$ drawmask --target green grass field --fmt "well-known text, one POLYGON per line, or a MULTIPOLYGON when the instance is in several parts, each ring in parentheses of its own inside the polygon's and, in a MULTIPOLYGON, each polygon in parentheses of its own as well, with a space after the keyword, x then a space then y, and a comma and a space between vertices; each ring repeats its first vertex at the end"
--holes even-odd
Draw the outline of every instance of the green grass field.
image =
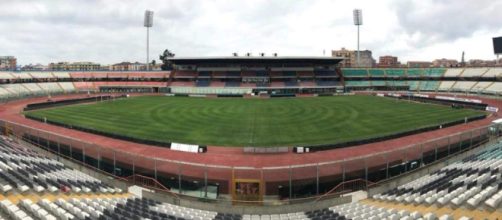
POLYGON ((465 109, 453 109, 447 106, 414 103, 387 98, 368 96, 349 96, 302 98, 245 99, 239 98, 220 98, 214 99, 179 97, 143 96, 91 104, 76 105, 26 112, 27 115, 98 130, 144 139, 206 145, 229 146, 291 146, 329 144, 380 136, 397 132, 410 130, 431 125, 437 125, 466 117, 482 115, 484 112, 465 109))

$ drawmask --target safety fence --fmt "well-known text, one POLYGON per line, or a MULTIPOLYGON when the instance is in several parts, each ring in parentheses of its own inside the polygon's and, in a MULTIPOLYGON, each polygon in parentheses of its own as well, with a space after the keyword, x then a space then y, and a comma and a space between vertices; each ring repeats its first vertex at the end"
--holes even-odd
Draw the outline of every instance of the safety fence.
POLYGON ((182 197, 202 199, 209 201, 221 199, 242 201, 252 203, 268 201, 278 201, 292 203, 296 201, 314 200, 321 195, 325 198, 332 196, 337 196, 347 191, 362 189, 370 183, 378 182, 413 170, 460 152, 466 151, 486 142, 498 134, 490 132, 489 126, 469 130, 447 136, 429 140, 421 143, 413 143, 388 151, 384 151, 358 157, 317 163, 276 167, 235 167, 195 163, 144 156, 136 153, 109 148, 101 143, 93 143, 45 130, 38 129, 21 124, 0 120, 0 127, 4 133, 16 136, 54 154, 68 157, 78 162, 118 177, 141 183, 176 193, 182 197))

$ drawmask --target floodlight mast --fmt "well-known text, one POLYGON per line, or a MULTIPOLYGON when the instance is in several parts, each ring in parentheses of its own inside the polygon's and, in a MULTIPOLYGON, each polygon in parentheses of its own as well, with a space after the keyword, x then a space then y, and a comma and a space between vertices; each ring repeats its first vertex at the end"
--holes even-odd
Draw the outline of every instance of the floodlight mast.
POLYGON ((153 26, 153 13, 155 12, 148 10, 145 11, 144 20, 144 28, 145 26, 147 30, 146 43, 146 70, 148 71, 150 70, 149 63, 149 28, 153 26))
POLYGON ((354 9, 353 11, 353 15, 354 25, 358 26, 357 27, 357 54, 356 63, 356 67, 359 67, 360 65, 360 47, 359 49, 360 43, 360 27, 363 23, 362 16, 362 10, 360 9, 354 9))

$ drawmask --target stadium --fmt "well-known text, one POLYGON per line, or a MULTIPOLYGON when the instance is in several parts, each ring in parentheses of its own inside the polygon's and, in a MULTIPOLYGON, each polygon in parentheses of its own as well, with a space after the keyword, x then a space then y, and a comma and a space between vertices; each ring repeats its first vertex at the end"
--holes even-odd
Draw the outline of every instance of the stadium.
POLYGON ((487 59, 487 36, 502 34, 499 2, 410 1, 240 1, 88 1, 0 2, 2 37, 0 64, 0 220, 113 220, 454 220, 502 220, 502 117, 498 116, 502 103, 502 37, 493 38, 495 60, 487 59), (362 41, 372 50, 360 48, 360 29, 363 24, 362 9, 354 9, 351 17, 343 12, 349 8, 362 5, 368 9, 369 20, 362 41), (137 9, 155 7, 158 23, 151 37, 154 11, 137 9), (453 56, 461 53, 461 60, 441 58, 428 62, 433 56, 453 56), (351 18, 357 29, 357 37, 349 32, 351 18), (358 42, 356 50, 345 49, 344 45, 358 42), (149 57, 167 47, 157 60, 149 57), (325 48, 340 47, 327 55, 325 48), (380 55, 377 64, 372 51, 380 55), (135 22, 144 18, 142 27, 135 22))
POLYGON ((500 218, 498 208, 501 200, 499 172, 501 149, 497 139, 500 134, 497 112, 502 105, 498 97, 502 89, 502 83, 498 81, 502 68, 339 68, 338 63, 343 59, 334 57, 174 57, 170 59, 174 67, 172 71, 34 72, 1 72, 0 92, 2 102, 0 114, 3 137, 1 169, 2 215, 16 219, 40 218, 45 219, 127 219, 137 217, 152 219, 435 219, 462 219, 500 218))

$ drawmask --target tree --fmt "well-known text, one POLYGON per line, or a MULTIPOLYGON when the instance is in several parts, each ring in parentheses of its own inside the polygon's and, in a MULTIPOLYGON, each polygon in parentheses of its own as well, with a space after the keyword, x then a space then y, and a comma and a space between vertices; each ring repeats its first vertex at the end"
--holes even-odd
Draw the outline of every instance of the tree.
POLYGON ((167 49, 165 50, 164 50, 163 54, 160 55, 159 58, 162 62, 161 69, 164 70, 172 70, 173 68, 173 63, 168 59, 175 56, 176 55, 169 50, 167 49))

